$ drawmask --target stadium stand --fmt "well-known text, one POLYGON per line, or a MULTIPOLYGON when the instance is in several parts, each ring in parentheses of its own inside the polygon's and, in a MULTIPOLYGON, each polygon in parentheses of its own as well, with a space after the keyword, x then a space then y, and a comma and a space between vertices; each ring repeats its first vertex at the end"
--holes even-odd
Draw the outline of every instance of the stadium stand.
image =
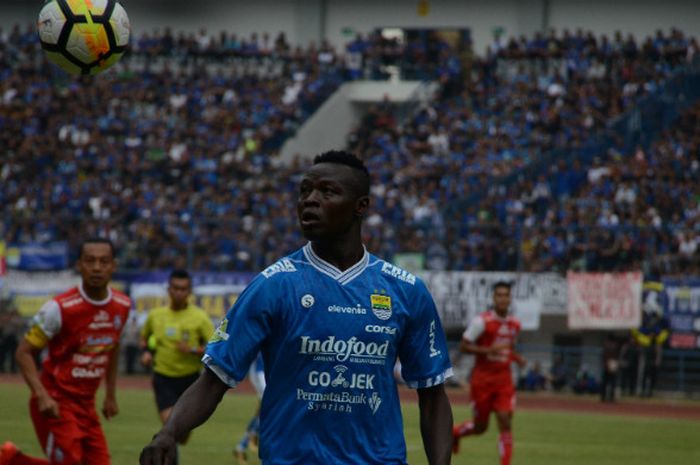
POLYGON ((130 270, 187 266, 191 269, 224 270, 259 270, 274 258, 297 247, 301 241, 291 209, 301 160, 285 166, 274 156, 281 143, 345 80, 364 77, 384 79, 386 65, 400 66, 404 75, 437 80, 443 85, 436 98, 403 121, 389 102, 370 108, 359 127, 348 136, 348 146, 364 158, 378 182, 372 193, 376 211, 366 220, 365 240, 370 251, 389 258, 398 252, 424 251, 430 269, 474 270, 652 269, 666 273, 699 268, 695 228, 698 204, 690 177, 698 168, 698 160, 681 155, 698 153, 697 107, 656 140, 633 146, 617 137, 601 143, 622 115, 650 96, 661 95, 677 72, 697 60, 698 42, 677 30, 657 33, 640 44, 619 34, 610 39, 583 31, 564 31, 494 43, 486 57, 453 48, 438 39, 401 45, 376 35, 355 37, 341 56, 327 44, 293 47, 283 37, 264 34, 241 38, 232 35, 184 34, 167 30, 138 37, 120 72, 110 79, 67 81, 51 72, 38 50, 35 34, 16 27, 0 42, 0 146, 7 148, 0 173, 4 236, 9 243, 65 241, 74 246, 85 233, 109 236, 119 245, 121 266, 130 270), (579 155, 575 161, 550 158, 556 150, 579 155), (644 166, 664 167, 645 176, 644 166), (459 214, 446 213, 444 206, 457 206, 459 214))

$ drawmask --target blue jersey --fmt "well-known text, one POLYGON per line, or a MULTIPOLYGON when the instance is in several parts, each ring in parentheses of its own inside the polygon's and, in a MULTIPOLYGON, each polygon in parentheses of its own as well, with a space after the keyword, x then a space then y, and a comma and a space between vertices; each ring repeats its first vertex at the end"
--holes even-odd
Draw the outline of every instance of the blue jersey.
POLYGON ((280 260, 260 273, 244 291, 218 327, 202 361, 223 381, 233 387, 244 378, 258 351, 262 352, 267 383, 261 405, 260 456, 264 465, 406 464, 406 455, 402 418, 393 368, 398 356, 402 365, 401 375, 409 387, 422 388, 443 383, 452 373, 443 331, 433 300, 423 282, 411 274, 366 252, 358 263, 343 272, 316 256, 309 245, 280 260))

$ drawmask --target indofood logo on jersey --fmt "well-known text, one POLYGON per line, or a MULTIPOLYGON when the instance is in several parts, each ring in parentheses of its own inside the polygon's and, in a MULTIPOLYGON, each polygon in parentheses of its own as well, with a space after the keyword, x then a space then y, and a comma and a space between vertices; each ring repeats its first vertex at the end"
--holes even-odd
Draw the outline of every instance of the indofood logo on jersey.
POLYGON ((388 295, 372 294, 370 297, 371 305, 371 309, 375 316, 381 320, 387 320, 391 317, 392 313, 391 299, 388 295))
POLYGON ((301 341, 300 354, 314 355, 314 360, 329 361, 333 360, 342 361, 348 360, 360 363, 383 363, 387 355, 389 344, 388 340, 383 343, 372 342, 366 343, 359 340, 354 336, 346 340, 338 339, 334 336, 330 336, 324 340, 317 339, 313 339, 307 336, 302 336, 301 341))

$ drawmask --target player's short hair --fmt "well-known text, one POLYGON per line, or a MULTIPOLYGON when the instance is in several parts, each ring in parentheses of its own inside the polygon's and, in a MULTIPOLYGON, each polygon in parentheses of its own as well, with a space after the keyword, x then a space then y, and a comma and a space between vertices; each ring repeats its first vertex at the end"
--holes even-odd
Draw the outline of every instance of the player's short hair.
POLYGON ((368 169, 361 159, 349 152, 340 150, 331 150, 316 156, 313 161, 314 165, 322 163, 332 163, 345 165, 353 169, 357 174, 355 187, 359 195, 369 195, 370 189, 370 174, 368 169))
POLYGON ((498 281, 491 287, 494 292, 499 288, 505 288, 509 291, 512 289, 513 283, 511 282, 500 280, 502 281, 498 281))
POLYGON ((169 276, 168 281, 169 282, 173 279, 187 279, 191 284, 192 279, 191 276, 186 270, 182 269, 176 269, 172 270, 169 276))
POLYGON ((85 246, 89 244, 106 244, 109 246, 112 258, 116 258, 116 250, 113 242, 109 239, 101 237, 91 237, 82 241, 79 247, 78 254, 78 258, 81 258, 84 251, 85 246))

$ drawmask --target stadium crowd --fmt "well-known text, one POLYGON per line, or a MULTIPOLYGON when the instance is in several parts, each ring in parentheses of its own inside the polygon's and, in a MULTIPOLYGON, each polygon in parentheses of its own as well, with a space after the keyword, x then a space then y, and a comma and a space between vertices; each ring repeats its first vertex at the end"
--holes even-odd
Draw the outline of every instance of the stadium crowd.
POLYGON ((301 160, 283 165, 275 154, 280 145, 345 79, 372 76, 386 64, 421 63, 442 84, 440 93, 406 121, 399 122, 390 101, 372 108, 348 138, 348 146, 365 160, 374 176, 374 212, 367 219, 364 235, 369 250, 388 258, 399 252, 423 252, 430 268, 491 270, 502 269, 540 270, 638 268, 645 253, 655 251, 666 273, 696 264, 695 211, 700 211, 690 177, 698 168, 698 110, 694 110, 649 148, 628 148, 621 142, 605 152, 592 142, 616 118, 645 96, 659 93, 676 70, 697 56, 698 43, 675 29, 668 36, 661 32, 641 43, 618 34, 611 40, 580 31, 495 42, 486 56, 480 57, 464 46, 452 47, 438 37, 401 44, 374 34, 353 39, 342 56, 327 44, 292 47, 283 35, 258 34, 245 39, 229 35, 155 33, 138 37, 118 74, 108 79, 66 80, 54 75, 40 53, 34 31, 16 28, 0 37, 0 145, 4 156, 0 174, 3 235, 10 244, 67 240, 72 246, 87 233, 109 236, 119 246, 122 267, 143 269, 182 266, 213 270, 257 270, 301 244, 292 208, 301 160), (516 174, 556 148, 587 154, 577 162, 557 161, 534 180, 516 174), (477 194, 482 201, 469 203, 458 215, 445 216, 442 207, 477 194), (493 186, 489 178, 516 175, 514 183, 493 186), (199 61, 227 66, 190 66, 199 61))

